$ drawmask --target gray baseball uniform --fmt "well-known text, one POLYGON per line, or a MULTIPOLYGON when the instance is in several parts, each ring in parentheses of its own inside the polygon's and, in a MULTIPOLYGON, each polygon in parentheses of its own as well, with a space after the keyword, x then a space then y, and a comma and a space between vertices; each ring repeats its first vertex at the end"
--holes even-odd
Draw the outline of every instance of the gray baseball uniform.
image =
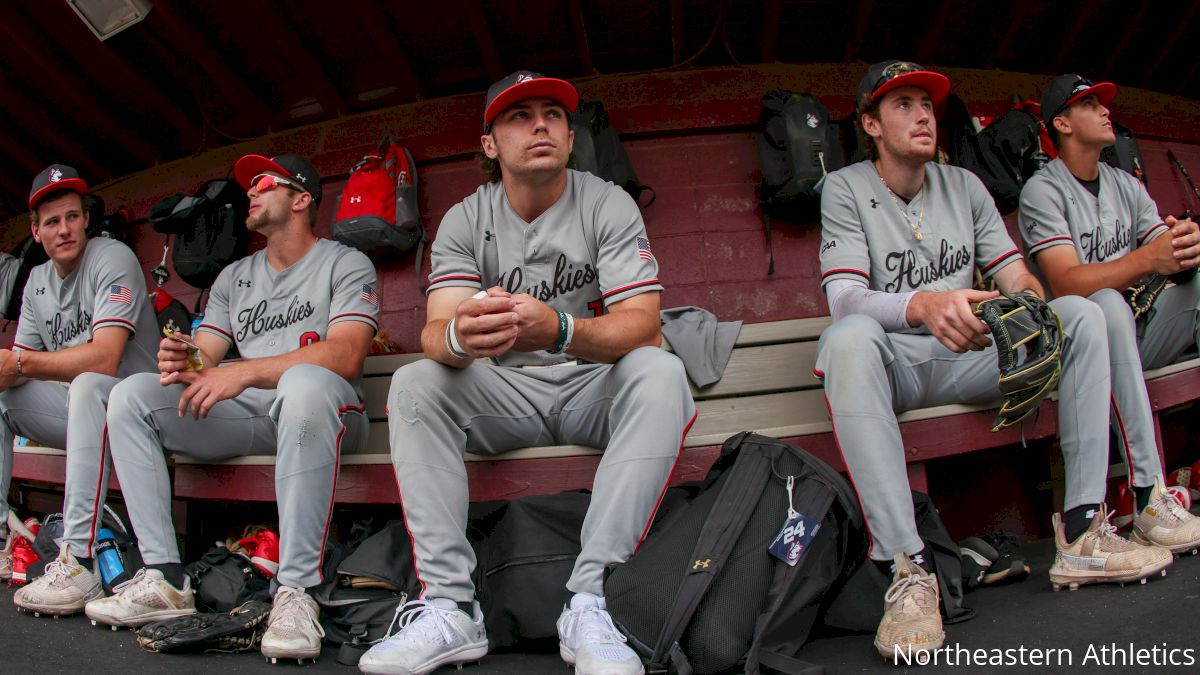
MULTIPOLYGON (((872 539, 871 558, 889 561, 895 553, 915 554, 924 548, 916 529, 909 486, 898 478, 906 475, 904 448, 895 414, 909 409, 955 403, 976 404, 999 401, 996 347, 956 354, 923 329, 888 333, 873 318, 853 314, 834 323, 820 337, 816 372, 823 379, 836 439, 858 493, 872 539)), ((895 202, 870 161, 863 161, 828 175, 823 193, 821 264, 824 283, 837 278, 856 279, 872 290, 897 293, 971 288, 976 266, 988 277, 1021 258, 980 180, 961 168, 927 163, 923 190, 908 204, 895 202), (915 225, 923 212, 920 242, 901 213, 902 207, 915 225)), ((1057 299, 1052 303, 1073 343, 1063 363, 1059 409, 1061 444, 1067 470, 1066 508, 1103 501, 1107 468, 1107 430, 1104 421, 1109 415, 1109 372, 1099 365, 1108 359, 1100 308, 1082 298, 1057 299)))
POLYGON ((131 331, 122 356, 117 377, 83 372, 68 387, 62 383, 32 380, 0 394, 0 405, 5 423, 0 425, 0 446, 5 457, 0 480, 0 507, 7 509, 5 499, 11 475, 12 440, 15 433, 52 447, 66 447, 67 461, 64 495, 64 539, 77 555, 90 556, 98 521, 97 515, 107 491, 111 460, 106 450, 105 412, 110 391, 122 376, 156 370, 158 324, 148 299, 142 271, 134 253, 125 245, 107 238, 90 239, 75 269, 62 279, 50 261, 31 270, 25 286, 21 314, 13 349, 52 352, 89 343, 98 329, 117 326, 131 331))
MULTIPOLYGON (((1057 158, 1034 175, 1022 190, 1018 222, 1029 256, 1036 265, 1038 253, 1054 246, 1074 245, 1080 261, 1087 264, 1111 261, 1168 232, 1144 186, 1131 175, 1101 163, 1099 199, 1076 180, 1062 160, 1057 158)), ((1200 283, 1193 282, 1165 289, 1155 304, 1155 310, 1140 342, 1131 310, 1119 292, 1106 288, 1088 298, 1102 306, 1108 325, 1110 359, 1112 366, 1113 423, 1123 453, 1131 466, 1134 486, 1149 487, 1161 471, 1150 406, 1141 369, 1166 365, 1199 339, 1197 320, 1200 315, 1200 283)))
MULTIPOLYGON (((1082 263, 1099 263, 1118 259, 1168 231, 1144 185, 1129 174, 1100 162, 1100 196, 1095 196, 1076 180, 1062 160, 1057 158, 1032 177, 1021 192, 1019 222, 1024 242, 1035 264, 1038 252, 1057 245, 1074 245, 1082 263)), ((1190 283, 1166 288, 1154 305, 1154 311, 1137 346, 1144 368, 1156 368, 1170 363, 1188 348, 1200 343, 1200 283, 1194 279, 1190 283)), ((1128 306, 1121 311, 1128 314, 1128 306)))
MULTIPOLYGON (((644 347, 630 352, 614 364, 576 364, 564 355, 510 352, 497 359, 500 365, 477 363, 460 370, 427 359, 399 369, 393 377, 388 399, 391 452, 424 597, 469 601, 475 596, 470 574, 476 562, 465 535, 469 495, 463 453, 495 455, 519 447, 572 442, 606 449, 594 480, 592 501, 581 532, 582 550, 567 586, 570 591, 603 595, 603 567, 632 555, 655 512, 695 412, 682 366, 676 357, 658 348, 644 347)), ((501 183, 485 185, 446 213, 432 248, 431 290, 447 287, 487 288, 498 285, 514 293, 527 293, 575 317, 599 317, 607 305, 646 292, 663 289, 638 208, 624 191, 593 175, 569 170, 564 194, 544 213, 528 224, 514 212, 501 183)))
MULTIPOLYGON (((292 587, 311 587, 321 581, 320 566, 331 513, 341 450, 366 443, 368 424, 357 385, 322 367, 306 364, 289 367, 273 390, 252 388, 214 405, 204 420, 176 414, 183 384, 161 387, 157 373, 129 377, 115 388, 109 414, 114 460, 144 560, 150 565, 180 561, 169 508, 171 495, 164 450, 206 460, 218 460, 247 455, 276 455, 275 486, 279 509, 281 549, 277 582, 292 587)), ((270 267, 264 250, 229 265, 215 281, 201 329, 235 344, 245 360, 280 355, 325 339, 330 326, 345 321, 363 322, 376 329, 379 306, 375 269, 363 253, 323 238, 301 259, 280 272, 270 267)))

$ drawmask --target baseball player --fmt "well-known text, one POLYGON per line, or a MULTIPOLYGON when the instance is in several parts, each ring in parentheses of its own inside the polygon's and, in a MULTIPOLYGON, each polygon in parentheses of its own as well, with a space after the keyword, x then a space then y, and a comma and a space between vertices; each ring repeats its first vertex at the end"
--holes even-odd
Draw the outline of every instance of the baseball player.
POLYGON ((642 674, 642 665, 606 612, 603 594, 603 568, 631 556, 649 526, 696 410, 679 359, 660 348, 658 269, 636 204, 623 190, 597 177, 565 168, 574 142, 568 119, 579 100, 571 83, 520 70, 490 86, 486 98, 481 145, 492 180, 446 213, 433 245, 427 317, 421 340, 427 359, 401 368, 393 377, 388 402, 392 457, 423 594, 400 614, 400 631, 366 653, 359 666, 366 673, 426 673, 442 665, 478 660, 487 653, 488 641, 471 577, 476 561, 466 537, 468 488, 463 452, 495 455, 523 446, 576 443, 604 448, 581 536, 582 550, 567 585, 568 599, 558 622, 561 656, 580 673, 642 674))
POLYGON ((85 602, 102 593, 99 577, 92 572, 92 550, 112 464, 106 448, 105 412, 111 390, 121 377, 154 370, 158 323, 147 299, 144 277, 135 254, 125 245, 109 239, 87 237, 86 183, 72 167, 53 163, 34 178, 29 198, 32 234, 44 248, 50 260, 31 270, 23 292, 23 302, 13 347, 0 352, 0 513, 8 514, 7 495, 11 473, 14 434, 25 436, 42 444, 67 449, 64 506, 64 535, 58 558, 48 563, 43 576, 13 595, 17 607, 55 615, 81 612, 85 602))
POLYGON ((290 154, 269 159, 249 154, 236 163, 233 173, 250 197, 247 228, 266 237, 267 247, 226 267, 214 283, 204 320, 193 339, 204 362, 201 370, 189 370, 188 345, 169 338, 161 341, 158 353, 160 373, 131 376, 114 390, 108 418, 116 468, 146 567, 114 596, 90 602, 84 610, 92 620, 115 626, 134 626, 195 611, 190 586, 181 566, 170 514, 171 491, 164 452, 177 452, 208 461, 247 455, 276 455, 275 488, 279 507, 280 559, 274 585, 274 605, 260 651, 268 658, 316 659, 321 647, 316 604, 305 590, 321 583, 320 567, 331 514, 340 455, 366 441, 368 424, 361 402, 361 368, 377 326, 379 304, 374 267, 361 252, 315 236, 312 229, 321 192, 320 177, 306 159, 290 154), (232 343, 244 360, 217 368, 232 343))
MULTIPOLYGON (((836 439, 860 499, 871 539, 870 557, 892 576, 874 646, 887 659, 904 650, 936 649, 944 641, 938 591, 929 548, 918 536, 905 468, 904 447, 895 414, 909 409, 955 403, 974 404, 999 401, 997 356, 984 324, 972 314, 972 304, 998 295, 972 289, 975 268, 1006 292, 1024 291, 1042 296, 1041 285, 1028 271, 980 180, 965 170, 932 162, 936 152, 935 109, 949 91, 949 79, 911 62, 887 61, 871 66, 857 89, 857 123, 870 159, 828 175, 822 196, 822 281, 834 321, 819 340, 816 374, 823 379, 836 439)), ((1051 302, 1071 342, 1063 360, 1059 407, 1061 442, 1066 467, 1065 530, 1055 514, 1058 554, 1050 580, 1065 584, 1138 579, 1165 568, 1173 560, 1170 551, 1117 538, 1103 511, 1108 452, 1109 375, 1107 346, 1100 308, 1081 297, 1063 297, 1051 302)))
POLYGON ((1162 493, 1162 472, 1142 373, 1115 364, 1136 364, 1149 369, 1167 365, 1200 340, 1200 283, 1195 280, 1165 288, 1149 312, 1137 320, 1120 292, 1150 274, 1168 275, 1195 268, 1200 261, 1200 232, 1193 220, 1162 219, 1143 184, 1132 176, 1099 161, 1102 150, 1116 141, 1107 109, 1118 88, 1107 82, 1095 83, 1075 74, 1058 76, 1042 95, 1042 109, 1046 126, 1060 154, 1027 182, 1021 194, 1018 222, 1026 248, 1055 296, 1084 295, 1100 305, 1107 321, 1113 373, 1113 417, 1119 421, 1118 445, 1130 459, 1131 479, 1136 501, 1133 536, 1165 545, 1178 552, 1200 546, 1200 521, 1162 493))

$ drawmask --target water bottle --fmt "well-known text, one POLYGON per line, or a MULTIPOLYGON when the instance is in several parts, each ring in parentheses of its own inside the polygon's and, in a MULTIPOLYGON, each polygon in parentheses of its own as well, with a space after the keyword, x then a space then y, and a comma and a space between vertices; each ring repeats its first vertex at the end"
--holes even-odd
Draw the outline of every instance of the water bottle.
POLYGON ((189 334, 194 337, 197 333, 198 328, 202 324, 204 317, 204 312, 200 312, 195 315, 192 321, 191 325, 191 329, 189 334))
POLYGON ((95 554, 103 584, 108 590, 128 580, 130 577, 125 567, 118 548, 114 533, 109 528, 101 528, 98 533, 95 554))

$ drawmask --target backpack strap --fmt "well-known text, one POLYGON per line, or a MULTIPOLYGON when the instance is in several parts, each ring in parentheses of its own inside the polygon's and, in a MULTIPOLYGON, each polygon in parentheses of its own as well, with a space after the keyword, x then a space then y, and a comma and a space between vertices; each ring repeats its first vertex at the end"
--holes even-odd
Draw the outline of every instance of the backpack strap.
POLYGON ((738 458, 706 518, 692 555, 688 571, 675 597, 651 656, 648 671, 671 672, 687 675, 693 672, 680 646, 679 641, 708 590, 721 571, 725 562, 757 506, 758 499, 771 471, 771 459, 760 452, 743 451, 738 458))

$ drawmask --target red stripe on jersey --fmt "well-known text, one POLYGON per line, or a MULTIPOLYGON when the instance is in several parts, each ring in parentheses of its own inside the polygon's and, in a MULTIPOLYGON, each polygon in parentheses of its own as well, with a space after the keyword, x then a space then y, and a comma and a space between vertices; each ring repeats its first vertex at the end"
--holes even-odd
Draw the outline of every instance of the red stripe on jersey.
POLYGON ((637 288, 652 285, 656 285, 660 284, 659 279, 652 279, 650 280, 641 281, 612 289, 606 293, 603 294, 602 298, 607 298, 620 293, 637 288))
POLYGON ((1014 255, 1019 255, 1019 250, 1015 248, 1005 253, 987 265, 981 268, 982 272, 986 272, 1005 260, 1006 260, 1014 255))

